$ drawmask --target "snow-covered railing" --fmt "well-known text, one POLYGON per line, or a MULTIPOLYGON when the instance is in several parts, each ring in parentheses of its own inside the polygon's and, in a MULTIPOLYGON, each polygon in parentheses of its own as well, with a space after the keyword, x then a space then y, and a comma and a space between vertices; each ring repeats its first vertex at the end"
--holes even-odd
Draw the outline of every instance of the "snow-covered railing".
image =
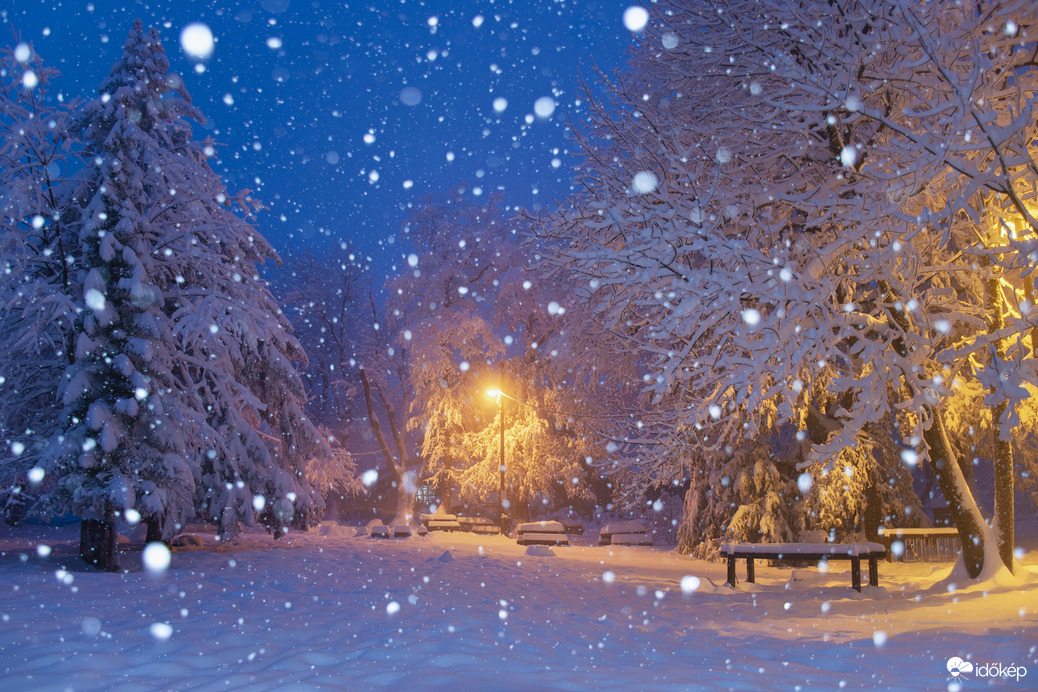
POLYGON ((760 544, 726 543, 721 545, 720 552, 727 560, 727 584, 734 588, 737 582, 735 568, 735 559, 746 558, 747 583, 755 583, 754 560, 761 559, 769 559, 774 561, 839 560, 850 560, 852 568, 852 585, 857 591, 861 592, 861 558, 867 559, 869 567, 869 586, 878 586, 878 558, 886 556, 886 548, 877 542, 844 544, 812 543, 768 543, 760 544))
POLYGON ((897 559, 903 561, 952 561, 956 559, 959 545, 958 529, 945 527, 925 528, 898 528, 880 527, 877 540, 887 548, 887 561, 893 561, 897 559))

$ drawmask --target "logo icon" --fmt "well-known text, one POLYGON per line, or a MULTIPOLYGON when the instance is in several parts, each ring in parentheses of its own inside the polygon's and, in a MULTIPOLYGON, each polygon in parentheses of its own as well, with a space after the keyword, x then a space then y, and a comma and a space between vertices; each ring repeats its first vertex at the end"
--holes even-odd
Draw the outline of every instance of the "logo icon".
POLYGON ((951 657, 947 663, 947 669, 950 675, 955 678, 958 678, 966 673, 972 673, 974 670, 974 666, 970 661, 965 661, 959 657, 951 657))

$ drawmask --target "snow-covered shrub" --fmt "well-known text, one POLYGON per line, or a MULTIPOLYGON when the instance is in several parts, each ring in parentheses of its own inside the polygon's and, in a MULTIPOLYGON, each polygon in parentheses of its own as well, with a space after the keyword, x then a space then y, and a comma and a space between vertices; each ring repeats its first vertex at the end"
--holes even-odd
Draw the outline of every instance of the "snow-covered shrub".
POLYGON ((360 492, 364 487, 352 456, 349 452, 340 446, 331 443, 334 439, 328 428, 320 427, 319 431, 324 438, 330 441, 331 447, 331 455, 316 455, 307 461, 305 475, 308 482, 314 489, 329 498, 343 498, 360 492))
POLYGON ((922 513, 918 498, 913 491, 911 474, 893 450, 870 439, 862 439, 857 445, 843 449, 829 463, 817 462, 808 466, 798 478, 800 490, 804 493, 804 524, 806 529, 824 531, 839 542, 853 535, 859 537, 874 537, 880 525, 905 528, 918 526, 922 513))

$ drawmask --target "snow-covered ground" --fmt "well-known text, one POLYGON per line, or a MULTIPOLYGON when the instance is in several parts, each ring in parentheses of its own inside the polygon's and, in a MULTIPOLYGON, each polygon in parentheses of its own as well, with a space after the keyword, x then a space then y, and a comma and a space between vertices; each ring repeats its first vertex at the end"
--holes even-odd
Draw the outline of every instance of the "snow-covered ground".
POLYGON ((850 588, 849 563, 833 563, 829 574, 812 567, 797 569, 757 566, 757 585, 724 586, 725 564, 694 560, 658 547, 598 547, 594 535, 578 537, 571 548, 520 547, 507 538, 444 533, 394 540, 355 537, 355 528, 328 523, 306 534, 292 534, 278 542, 260 532, 223 545, 201 531, 201 545, 175 548, 168 571, 155 575, 142 567, 141 545, 123 547, 123 574, 104 574, 85 566, 76 556, 78 526, 0 528, 0 679, 4 690, 364 690, 368 689, 461 690, 918 689, 980 689, 993 681, 977 674, 983 664, 1026 667, 1027 677, 995 680, 998 689, 1038 690, 1038 551, 1024 554, 1027 576, 951 586, 949 565, 880 563, 880 587, 850 588), (953 679, 947 665, 954 656, 973 662, 974 671, 953 679))

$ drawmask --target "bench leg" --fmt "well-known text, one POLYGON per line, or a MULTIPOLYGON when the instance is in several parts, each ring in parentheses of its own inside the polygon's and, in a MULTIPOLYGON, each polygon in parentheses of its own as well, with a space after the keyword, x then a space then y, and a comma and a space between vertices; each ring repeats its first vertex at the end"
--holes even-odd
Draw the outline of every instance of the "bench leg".
POLYGON ((734 557, 728 555, 727 560, 727 583, 730 587, 735 588, 737 580, 736 577, 736 561, 734 557))
POLYGON ((755 583, 754 557, 747 557, 746 560, 747 582, 750 583, 755 583))
POLYGON ((869 566, 869 582, 870 586, 878 586, 878 564, 876 556, 871 556, 868 558, 869 566))
POLYGON ((859 592, 862 590, 861 583, 861 566, 859 557, 851 557, 852 567, 852 584, 855 590, 859 592))

